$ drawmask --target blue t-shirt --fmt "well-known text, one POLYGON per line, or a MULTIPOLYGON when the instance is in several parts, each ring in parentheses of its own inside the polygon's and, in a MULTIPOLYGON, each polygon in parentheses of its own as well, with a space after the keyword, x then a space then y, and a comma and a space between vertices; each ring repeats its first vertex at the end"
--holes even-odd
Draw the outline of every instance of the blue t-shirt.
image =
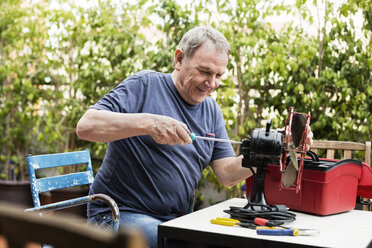
MULTIPOLYGON (((193 194, 203 170, 213 161, 222 158, 235 156, 232 146, 228 143, 198 140, 184 146, 161 144, 156 143, 150 135, 145 135, 109 142, 103 163, 97 174, 91 187, 90 194, 102 193, 107 194, 115 200, 121 210, 147 214, 161 219, 168 220, 186 214, 193 198, 193 194)), ((184 101, 178 92, 173 82, 170 74, 165 74, 152 71, 142 71, 133 75, 121 83, 114 89, 95 104, 92 108, 122 113, 148 113, 169 116, 186 124, 191 132, 205 137, 206 133, 214 133, 217 138, 228 138, 221 110, 214 100, 208 96, 202 103, 191 105, 184 101)), ((88 206, 88 217, 109 210, 106 204, 99 202, 90 202, 88 206)))

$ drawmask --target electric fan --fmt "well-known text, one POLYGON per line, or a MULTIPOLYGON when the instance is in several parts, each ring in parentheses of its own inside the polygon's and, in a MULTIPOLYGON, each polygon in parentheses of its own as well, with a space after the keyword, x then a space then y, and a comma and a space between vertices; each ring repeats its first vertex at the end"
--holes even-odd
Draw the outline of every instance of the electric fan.
POLYGON ((305 114, 294 112, 294 108, 291 106, 285 125, 284 131, 272 130, 270 120, 267 121, 266 128, 254 129, 250 138, 243 140, 240 151, 243 156, 242 166, 251 169, 254 175, 254 182, 250 193, 248 197, 248 204, 243 208, 259 211, 269 208, 265 198, 264 187, 266 168, 268 164, 279 164, 282 174, 280 187, 293 189, 299 192, 301 185, 301 180, 303 171, 304 159, 306 152, 306 142, 308 134, 310 121, 310 113, 305 114), (252 168, 256 167, 256 173, 252 168), (297 158, 299 153, 299 163, 297 158))

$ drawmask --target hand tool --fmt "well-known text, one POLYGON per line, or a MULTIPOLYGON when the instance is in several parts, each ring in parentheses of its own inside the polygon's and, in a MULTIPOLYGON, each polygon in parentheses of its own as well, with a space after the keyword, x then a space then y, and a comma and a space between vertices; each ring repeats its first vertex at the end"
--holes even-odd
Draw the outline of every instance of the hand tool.
POLYGON ((225 139, 215 138, 211 137, 197 136, 196 137, 195 133, 189 133, 190 136, 193 141, 196 139, 200 139, 213 141, 222 142, 226 142, 234 144, 242 144, 242 142, 233 140, 225 139))
POLYGON ((243 223, 238 220, 229 218, 223 218, 219 217, 215 219, 210 219, 211 223, 220 225, 231 226, 238 225, 242 227, 253 229, 256 229, 256 225, 251 223, 243 223))
POLYGON ((281 221, 272 221, 262 218, 257 217, 252 220, 253 221, 247 222, 240 222, 239 220, 230 218, 225 218, 219 217, 215 219, 211 219, 211 223, 216 224, 230 226, 238 225, 254 229, 258 226, 265 226, 270 227, 279 226, 285 223, 281 221))
POLYGON ((233 226, 238 225, 247 228, 252 229, 256 229, 256 233, 260 235, 284 236, 305 236, 318 235, 320 230, 312 229, 306 229, 292 228, 273 226, 267 226, 271 225, 268 220, 261 218, 256 218, 255 224, 251 223, 243 223, 235 219, 218 217, 218 218, 209 220, 214 224, 229 226, 233 226), (267 225, 265 226, 256 226, 259 224, 267 225))
POLYGON ((261 227, 261 226, 256 228, 256 233, 260 235, 264 235, 281 236, 308 236, 317 235, 320 233, 319 230, 313 229, 303 229, 295 228, 275 227, 261 227))
POLYGON ((276 227, 284 224, 284 222, 283 221, 275 220, 269 220, 264 218, 256 217, 257 218, 253 218, 255 219, 253 220, 256 225, 261 226, 276 227))

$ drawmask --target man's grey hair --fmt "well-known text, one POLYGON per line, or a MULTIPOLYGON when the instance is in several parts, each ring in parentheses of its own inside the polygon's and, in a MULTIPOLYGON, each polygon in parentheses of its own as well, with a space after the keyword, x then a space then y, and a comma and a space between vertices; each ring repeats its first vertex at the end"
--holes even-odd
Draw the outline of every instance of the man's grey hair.
POLYGON ((204 42, 208 40, 212 41, 220 52, 225 52, 228 56, 230 53, 230 46, 228 42, 223 34, 217 30, 209 26, 202 26, 191 29, 182 37, 177 49, 181 49, 184 53, 186 58, 191 58, 194 53, 204 42))

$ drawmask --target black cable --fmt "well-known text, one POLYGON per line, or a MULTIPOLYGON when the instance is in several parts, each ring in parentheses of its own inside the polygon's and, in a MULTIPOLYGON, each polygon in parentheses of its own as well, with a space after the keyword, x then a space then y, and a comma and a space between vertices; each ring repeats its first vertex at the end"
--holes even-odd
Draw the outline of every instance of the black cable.
MULTIPOLYGON (((238 220, 243 224, 247 224, 251 225, 247 228, 252 228, 252 226, 257 226, 261 225, 270 226, 281 226, 285 223, 293 221, 296 219, 296 215, 292 213, 286 212, 276 211, 272 211, 270 206, 266 205, 267 209, 265 210, 250 210, 245 208, 230 206, 230 210, 224 210, 224 212, 230 214, 230 218, 238 220), (257 218, 265 219, 268 221, 264 221, 260 220, 259 222, 257 218)), ((245 227, 244 225, 241 226, 245 227)))
POLYGON ((270 221, 284 222, 284 223, 293 221, 296 219, 296 215, 294 213, 286 212, 279 211, 275 210, 275 206, 271 206, 267 205, 263 207, 267 208, 266 209, 260 210, 250 210, 242 207, 238 207, 230 206, 230 210, 224 210, 224 212, 228 213, 232 219, 236 219, 244 223, 254 223, 255 218, 262 218, 266 219, 270 221))
MULTIPOLYGON (((296 214, 288 212, 288 208, 283 205, 277 205, 271 206, 266 204, 262 204, 254 203, 250 202, 252 191, 256 190, 255 189, 253 184, 252 188, 253 187, 248 197, 248 204, 244 207, 238 207, 230 206, 230 210, 224 210, 224 212, 230 214, 230 218, 238 220, 243 223, 255 223, 255 218, 262 218, 266 219, 275 225, 281 225, 285 223, 293 221, 296 219, 296 214)), ((255 181, 256 174, 251 165, 247 167, 252 170, 253 177, 253 181, 255 181)))

